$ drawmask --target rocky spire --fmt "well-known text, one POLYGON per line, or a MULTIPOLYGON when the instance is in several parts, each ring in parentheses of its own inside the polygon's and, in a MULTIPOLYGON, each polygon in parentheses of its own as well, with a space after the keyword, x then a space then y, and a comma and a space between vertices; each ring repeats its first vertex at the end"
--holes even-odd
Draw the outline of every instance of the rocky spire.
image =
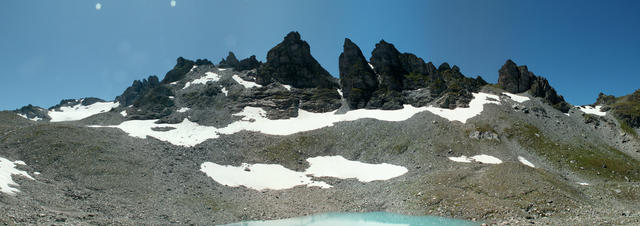
POLYGON ((528 70, 527 66, 518 66, 511 60, 507 60, 499 71, 498 85, 508 92, 515 93, 521 93, 527 91, 536 97, 540 97, 555 108, 566 113, 570 109, 570 105, 566 102, 562 96, 558 95, 554 88, 551 87, 547 79, 536 75, 528 70))
POLYGON ((283 41, 270 50, 267 55, 267 62, 259 67, 256 79, 259 84, 265 85, 274 82, 278 82, 298 88, 338 88, 339 86, 335 78, 330 75, 313 57, 310 52, 310 47, 306 41, 301 40, 299 32, 291 32, 285 37, 283 41))
POLYGON ((359 47, 350 40, 347 37, 344 42, 343 51, 339 57, 339 61, 340 83, 342 87, 343 96, 347 101, 351 109, 364 108, 374 92, 378 87, 378 81, 374 72, 368 64, 359 47))

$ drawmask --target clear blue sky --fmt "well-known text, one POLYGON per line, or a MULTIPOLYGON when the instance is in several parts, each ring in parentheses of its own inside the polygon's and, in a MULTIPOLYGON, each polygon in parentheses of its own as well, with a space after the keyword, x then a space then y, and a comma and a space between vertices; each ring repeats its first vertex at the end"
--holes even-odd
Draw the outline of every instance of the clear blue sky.
POLYGON ((216 63, 231 50, 240 58, 254 54, 263 62, 268 50, 280 41, 289 31, 296 30, 310 43, 312 54, 333 76, 338 76, 338 60, 344 38, 349 36, 369 56, 375 44, 381 39, 391 42, 402 52, 411 52, 437 65, 443 62, 458 65, 466 76, 482 75, 489 82, 497 82, 497 70, 509 57, 519 64, 526 64, 534 73, 548 78, 551 84, 572 104, 592 104, 599 92, 624 96, 640 87, 640 1, 632 1, 474 0, 421 1, 384 0, 350 1, 342 0, 176 0, 176 7, 170 7, 170 0, 5 0, 0 8, 0 109, 9 110, 28 104, 50 107, 62 99, 91 96, 112 100, 135 80, 154 74, 162 78, 180 55, 190 59, 206 58, 216 63), (96 11, 98 1, 103 7, 96 11))

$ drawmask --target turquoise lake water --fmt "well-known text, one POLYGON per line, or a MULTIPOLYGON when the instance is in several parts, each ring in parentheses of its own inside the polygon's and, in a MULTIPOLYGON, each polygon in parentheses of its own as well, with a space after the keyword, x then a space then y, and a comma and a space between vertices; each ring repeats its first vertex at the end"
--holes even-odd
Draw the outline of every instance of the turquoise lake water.
POLYGON ((330 213, 285 219, 264 221, 250 221, 227 224, 231 226, 278 226, 282 225, 287 226, 300 225, 323 226, 327 225, 334 226, 408 226, 421 226, 442 225, 463 226, 480 225, 481 223, 455 219, 431 216, 412 216, 383 212, 370 212, 366 213, 330 213))

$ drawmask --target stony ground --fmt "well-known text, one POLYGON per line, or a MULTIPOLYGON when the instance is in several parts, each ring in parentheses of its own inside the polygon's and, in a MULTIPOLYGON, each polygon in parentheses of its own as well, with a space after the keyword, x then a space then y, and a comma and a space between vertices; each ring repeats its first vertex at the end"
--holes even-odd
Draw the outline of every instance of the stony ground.
POLYGON ((386 211, 405 214, 446 216, 494 224, 539 224, 566 225, 621 224, 640 225, 640 188, 638 139, 618 131, 614 120, 608 116, 598 119, 598 123, 585 123, 585 118, 575 109, 567 116, 535 100, 519 104, 487 105, 484 112, 466 123, 451 122, 427 112, 419 114, 404 122, 384 122, 367 119, 340 123, 333 127, 286 136, 270 136, 252 132, 243 132, 210 140, 191 148, 175 146, 152 138, 140 139, 130 137, 116 128, 86 128, 86 124, 116 124, 122 120, 117 113, 102 114, 82 121, 69 123, 39 123, 28 121, 9 112, 0 112, 0 156, 13 160, 23 160, 28 165, 18 167, 34 176, 35 180, 14 176, 21 192, 14 196, 0 194, 0 224, 220 224, 248 220, 285 218, 324 212, 347 211, 355 212, 386 211), (220 185, 200 171, 200 164, 206 161, 222 164, 259 163, 277 163, 296 170, 307 168, 305 158, 320 155, 341 155, 348 159, 371 163, 389 163, 408 167, 409 173, 387 181, 364 183, 353 180, 323 179, 335 187, 328 189, 298 187, 291 189, 261 192, 241 187, 234 188, 220 185), (448 156, 487 154, 501 159, 505 162, 497 165, 451 162, 448 156), (475 138, 474 131, 497 135, 498 139, 475 138), (536 169, 518 163, 517 156, 522 156, 535 164, 536 169), (588 182, 588 187, 577 182, 588 182))

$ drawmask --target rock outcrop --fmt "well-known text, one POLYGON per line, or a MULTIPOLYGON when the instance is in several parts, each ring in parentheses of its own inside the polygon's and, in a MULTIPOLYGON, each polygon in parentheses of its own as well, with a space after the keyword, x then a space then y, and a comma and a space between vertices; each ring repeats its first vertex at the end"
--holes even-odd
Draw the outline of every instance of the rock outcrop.
POLYGON ((258 68, 257 75, 257 84, 266 85, 273 82, 277 82, 299 88, 338 88, 339 85, 335 78, 330 75, 313 57, 310 52, 310 48, 307 42, 301 40, 299 32, 291 32, 285 37, 283 41, 270 50, 267 55, 267 62, 263 64, 258 68))
POLYGON ((507 60, 506 62, 499 71, 498 85, 506 91, 513 93, 520 93, 528 91, 532 95, 535 97, 540 97, 555 108, 565 113, 572 107, 566 102, 562 96, 558 95, 554 88, 549 85, 547 79, 536 75, 528 70, 527 66, 518 66, 511 60, 507 60))
POLYGON ((340 84, 342 88, 343 95, 352 110, 353 109, 365 108, 374 91, 378 88, 378 82, 377 77, 372 68, 368 64, 359 47, 348 38, 344 40, 343 52, 339 57, 340 84))
POLYGON ((179 57, 176 64, 173 69, 168 72, 167 73, 163 79, 161 83, 164 84, 168 84, 177 81, 181 80, 193 67, 195 64, 195 62, 186 59, 182 57, 179 57))
POLYGON ((228 57, 227 55, 226 59, 222 59, 219 64, 218 67, 223 68, 232 68, 237 71, 240 71, 256 69, 262 64, 257 60, 255 55, 253 55, 249 57, 242 60, 238 61, 233 52, 229 52, 228 57))
POLYGON ((47 121, 51 119, 48 114, 48 110, 40 107, 29 104, 29 105, 23 107, 14 111, 16 113, 26 117, 26 118, 34 120, 45 120, 47 121))
POLYGON ((154 75, 148 77, 148 79, 139 80, 135 80, 132 85, 125 90, 122 95, 115 98, 116 101, 120 103, 121 106, 128 106, 133 104, 134 102, 142 97, 151 90, 159 86, 160 84, 158 78, 154 75))

